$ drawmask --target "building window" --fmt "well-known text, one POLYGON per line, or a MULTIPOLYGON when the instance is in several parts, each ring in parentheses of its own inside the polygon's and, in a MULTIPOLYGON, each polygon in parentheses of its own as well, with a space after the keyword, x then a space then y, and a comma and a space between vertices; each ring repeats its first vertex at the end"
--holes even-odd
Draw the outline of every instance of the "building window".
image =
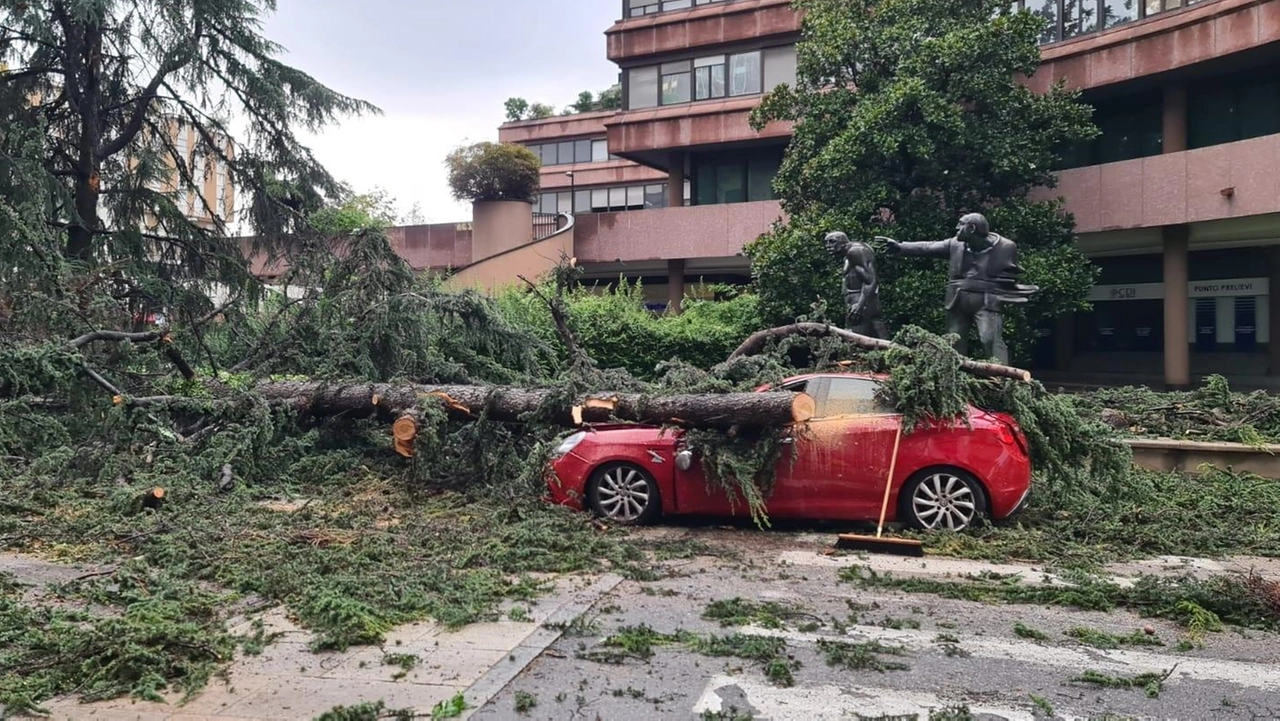
POLYGON ((652 208, 667 207, 666 184, 651 184, 643 187, 644 203, 644 208, 652 208))
POLYGON ((654 107, 658 105, 658 67, 653 65, 648 67, 634 68, 627 71, 628 86, 627 91, 628 100, 627 108, 634 109, 654 107))
POLYGON ((757 94, 761 92, 761 55, 760 51, 729 55, 729 95, 734 96, 757 94))
POLYGON ((693 196, 696 205, 759 201, 777 199, 771 185, 782 160, 782 147, 771 147, 739 151, 698 154, 693 158, 693 196))
POLYGON ((791 45, 728 55, 720 55, 668 62, 658 66, 627 69, 626 109, 637 109, 717 98, 758 94, 783 82, 794 83, 796 71, 795 47, 791 45))
POLYGON ((687 9, 695 5, 700 6, 726 0, 624 0, 624 17, 635 17, 662 12, 687 9))
POLYGON ((794 86, 796 79, 796 50, 795 45, 772 48, 763 50, 764 90, 767 92, 784 83, 794 86))
POLYGON ((1045 19, 1046 25, 1040 41, 1042 45, 1114 27, 1131 21, 1205 1, 1201 0, 1012 0, 1010 8, 1015 11, 1024 9, 1045 19))
POLYGON ((1093 120, 1100 134, 1090 141, 1061 151, 1058 170, 1127 160, 1161 154, 1163 147, 1163 102, 1160 93, 1149 93, 1098 103, 1094 109, 1093 120))
POLYGON ((1259 136, 1280 133, 1280 66, 1273 66, 1206 82, 1188 89, 1188 148, 1196 148, 1248 139, 1259 136))
MULTIPOLYGON (((546 192, 534 200, 534 211, 544 213, 566 212, 579 213, 614 212, 667 207, 667 183, 653 183, 570 191, 546 192)), ((686 203, 689 186, 686 182, 686 203)))
POLYGON ((1109 28, 1138 19, 1138 14, 1136 4, 1137 0, 1102 0, 1102 28, 1109 28))
POLYGON ((543 166, 548 166, 596 162, 603 162, 611 158, 607 151, 606 141, 602 139, 583 139, 579 140, 542 144, 533 144, 526 146, 540 159, 543 166))
POLYGON ((717 56, 695 59, 693 62, 695 70, 695 99, 702 100, 713 98, 720 98, 726 95, 725 79, 726 69, 726 56, 717 56))
POLYGON ((1030 12, 1045 19, 1046 23, 1040 39, 1041 44, 1055 42, 1061 39, 1059 28, 1059 0, 1025 0, 1024 8, 1030 12))
POLYGON ((691 67, 691 61, 686 60, 676 62, 666 63, 660 66, 661 100, 662 105, 689 103, 691 99, 692 82, 691 67))
POLYGON ((1062 7, 1062 14, 1063 24, 1062 35, 1064 39, 1094 32, 1098 29, 1097 19, 1098 0, 1064 0, 1062 7))
POLYGON ((660 12, 660 4, 659 0, 628 0, 627 7, 626 17, 635 17, 660 12))

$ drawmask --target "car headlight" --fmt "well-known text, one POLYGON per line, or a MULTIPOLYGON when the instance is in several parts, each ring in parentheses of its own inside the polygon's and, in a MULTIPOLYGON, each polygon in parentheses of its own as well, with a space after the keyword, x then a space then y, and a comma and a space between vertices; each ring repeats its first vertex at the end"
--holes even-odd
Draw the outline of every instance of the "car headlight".
POLYGON ((571 452, 586 436, 586 431, 578 431, 566 437, 561 442, 551 454, 551 458, 559 458, 571 452))

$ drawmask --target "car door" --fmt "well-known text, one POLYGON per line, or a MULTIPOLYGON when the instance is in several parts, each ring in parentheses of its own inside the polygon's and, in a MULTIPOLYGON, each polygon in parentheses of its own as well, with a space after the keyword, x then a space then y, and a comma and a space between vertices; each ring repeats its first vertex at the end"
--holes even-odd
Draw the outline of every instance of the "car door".
MULTIPOLYGON (((902 417, 876 398, 879 385, 873 378, 831 376, 828 380, 824 401, 824 414, 843 420, 840 429, 831 431, 840 437, 840 464, 845 471, 838 480, 838 487, 825 489, 826 493, 837 495, 840 500, 832 504, 843 511, 842 519, 878 519, 894 449, 895 439, 902 417)), ((904 478, 909 469, 900 463, 894 473, 896 483, 904 478)))
MULTIPOLYGON (((791 433, 786 437, 787 445, 777 466, 773 491, 766 500, 766 511, 771 516, 786 517, 794 515, 816 501, 813 466, 823 460, 823 454, 814 452, 812 436, 808 433, 791 433)), ((688 514, 726 516, 750 516, 745 499, 736 490, 736 481, 727 481, 735 489, 732 493, 726 490, 722 482, 708 479, 701 454, 695 450, 692 465, 688 470, 675 470, 676 505, 679 513, 688 514)), ((813 396, 817 390, 812 380, 804 379, 782 385, 780 389, 796 392, 806 392, 813 396)))
POLYGON ((843 491, 849 484, 852 471, 844 447, 850 420, 838 406, 834 407, 827 402, 831 377, 817 377, 809 380, 806 390, 816 400, 815 416, 807 424, 794 428, 776 468, 775 486, 767 505, 770 515, 782 518, 831 519, 846 519, 850 512, 849 499, 843 491))

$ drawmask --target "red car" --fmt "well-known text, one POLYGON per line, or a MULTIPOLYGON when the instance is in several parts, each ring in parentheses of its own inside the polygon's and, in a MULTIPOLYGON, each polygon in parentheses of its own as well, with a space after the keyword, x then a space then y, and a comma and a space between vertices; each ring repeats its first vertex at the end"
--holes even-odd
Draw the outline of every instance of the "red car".
MULTIPOLYGON (((796 447, 779 461, 775 486, 765 505, 769 517, 815 520, 877 521, 900 417, 874 398, 879 383, 875 376, 856 374, 813 374, 789 379, 780 384, 782 390, 806 392, 815 399, 817 412, 805 430, 785 440, 796 447)), ((679 430, 634 425, 601 427, 572 433, 554 451, 547 475, 552 500, 581 510, 585 507, 612 522, 629 525, 650 522, 662 514, 741 515, 749 513, 742 498, 731 499, 721 487, 705 478, 696 448, 686 448, 679 430)), ((901 438, 887 518, 924 529, 964 530, 982 514, 998 519, 1011 515, 1022 505, 1029 491, 1032 473, 1025 436, 1010 416, 971 408, 968 423, 919 427, 901 438)))

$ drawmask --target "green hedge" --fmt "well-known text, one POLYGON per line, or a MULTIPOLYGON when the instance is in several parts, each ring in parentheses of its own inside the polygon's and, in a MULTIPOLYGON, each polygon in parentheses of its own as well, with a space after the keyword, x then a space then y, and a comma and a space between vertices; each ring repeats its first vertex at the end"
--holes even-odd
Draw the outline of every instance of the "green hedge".
MULTIPOLYGON (((757 298, 750 294, 741 294, 729 300, 703 300, 685 299, 681 315, 659 315, 645 309, 641 284, 623 282, 611 290, 581 287, 571 292, 566 299, 571 327, 585 351, 603 368, 623 368, 640 377, 652 378, 657 364, 675 358, 706 369, 723 360, 748 335, 761 327, 757 298)), ((499 297, 500 307, 511 321, 534 329, 541 336, 553 341, 556 333, 550 315, 542 301, 526 292, 511 290, 499 297)))

